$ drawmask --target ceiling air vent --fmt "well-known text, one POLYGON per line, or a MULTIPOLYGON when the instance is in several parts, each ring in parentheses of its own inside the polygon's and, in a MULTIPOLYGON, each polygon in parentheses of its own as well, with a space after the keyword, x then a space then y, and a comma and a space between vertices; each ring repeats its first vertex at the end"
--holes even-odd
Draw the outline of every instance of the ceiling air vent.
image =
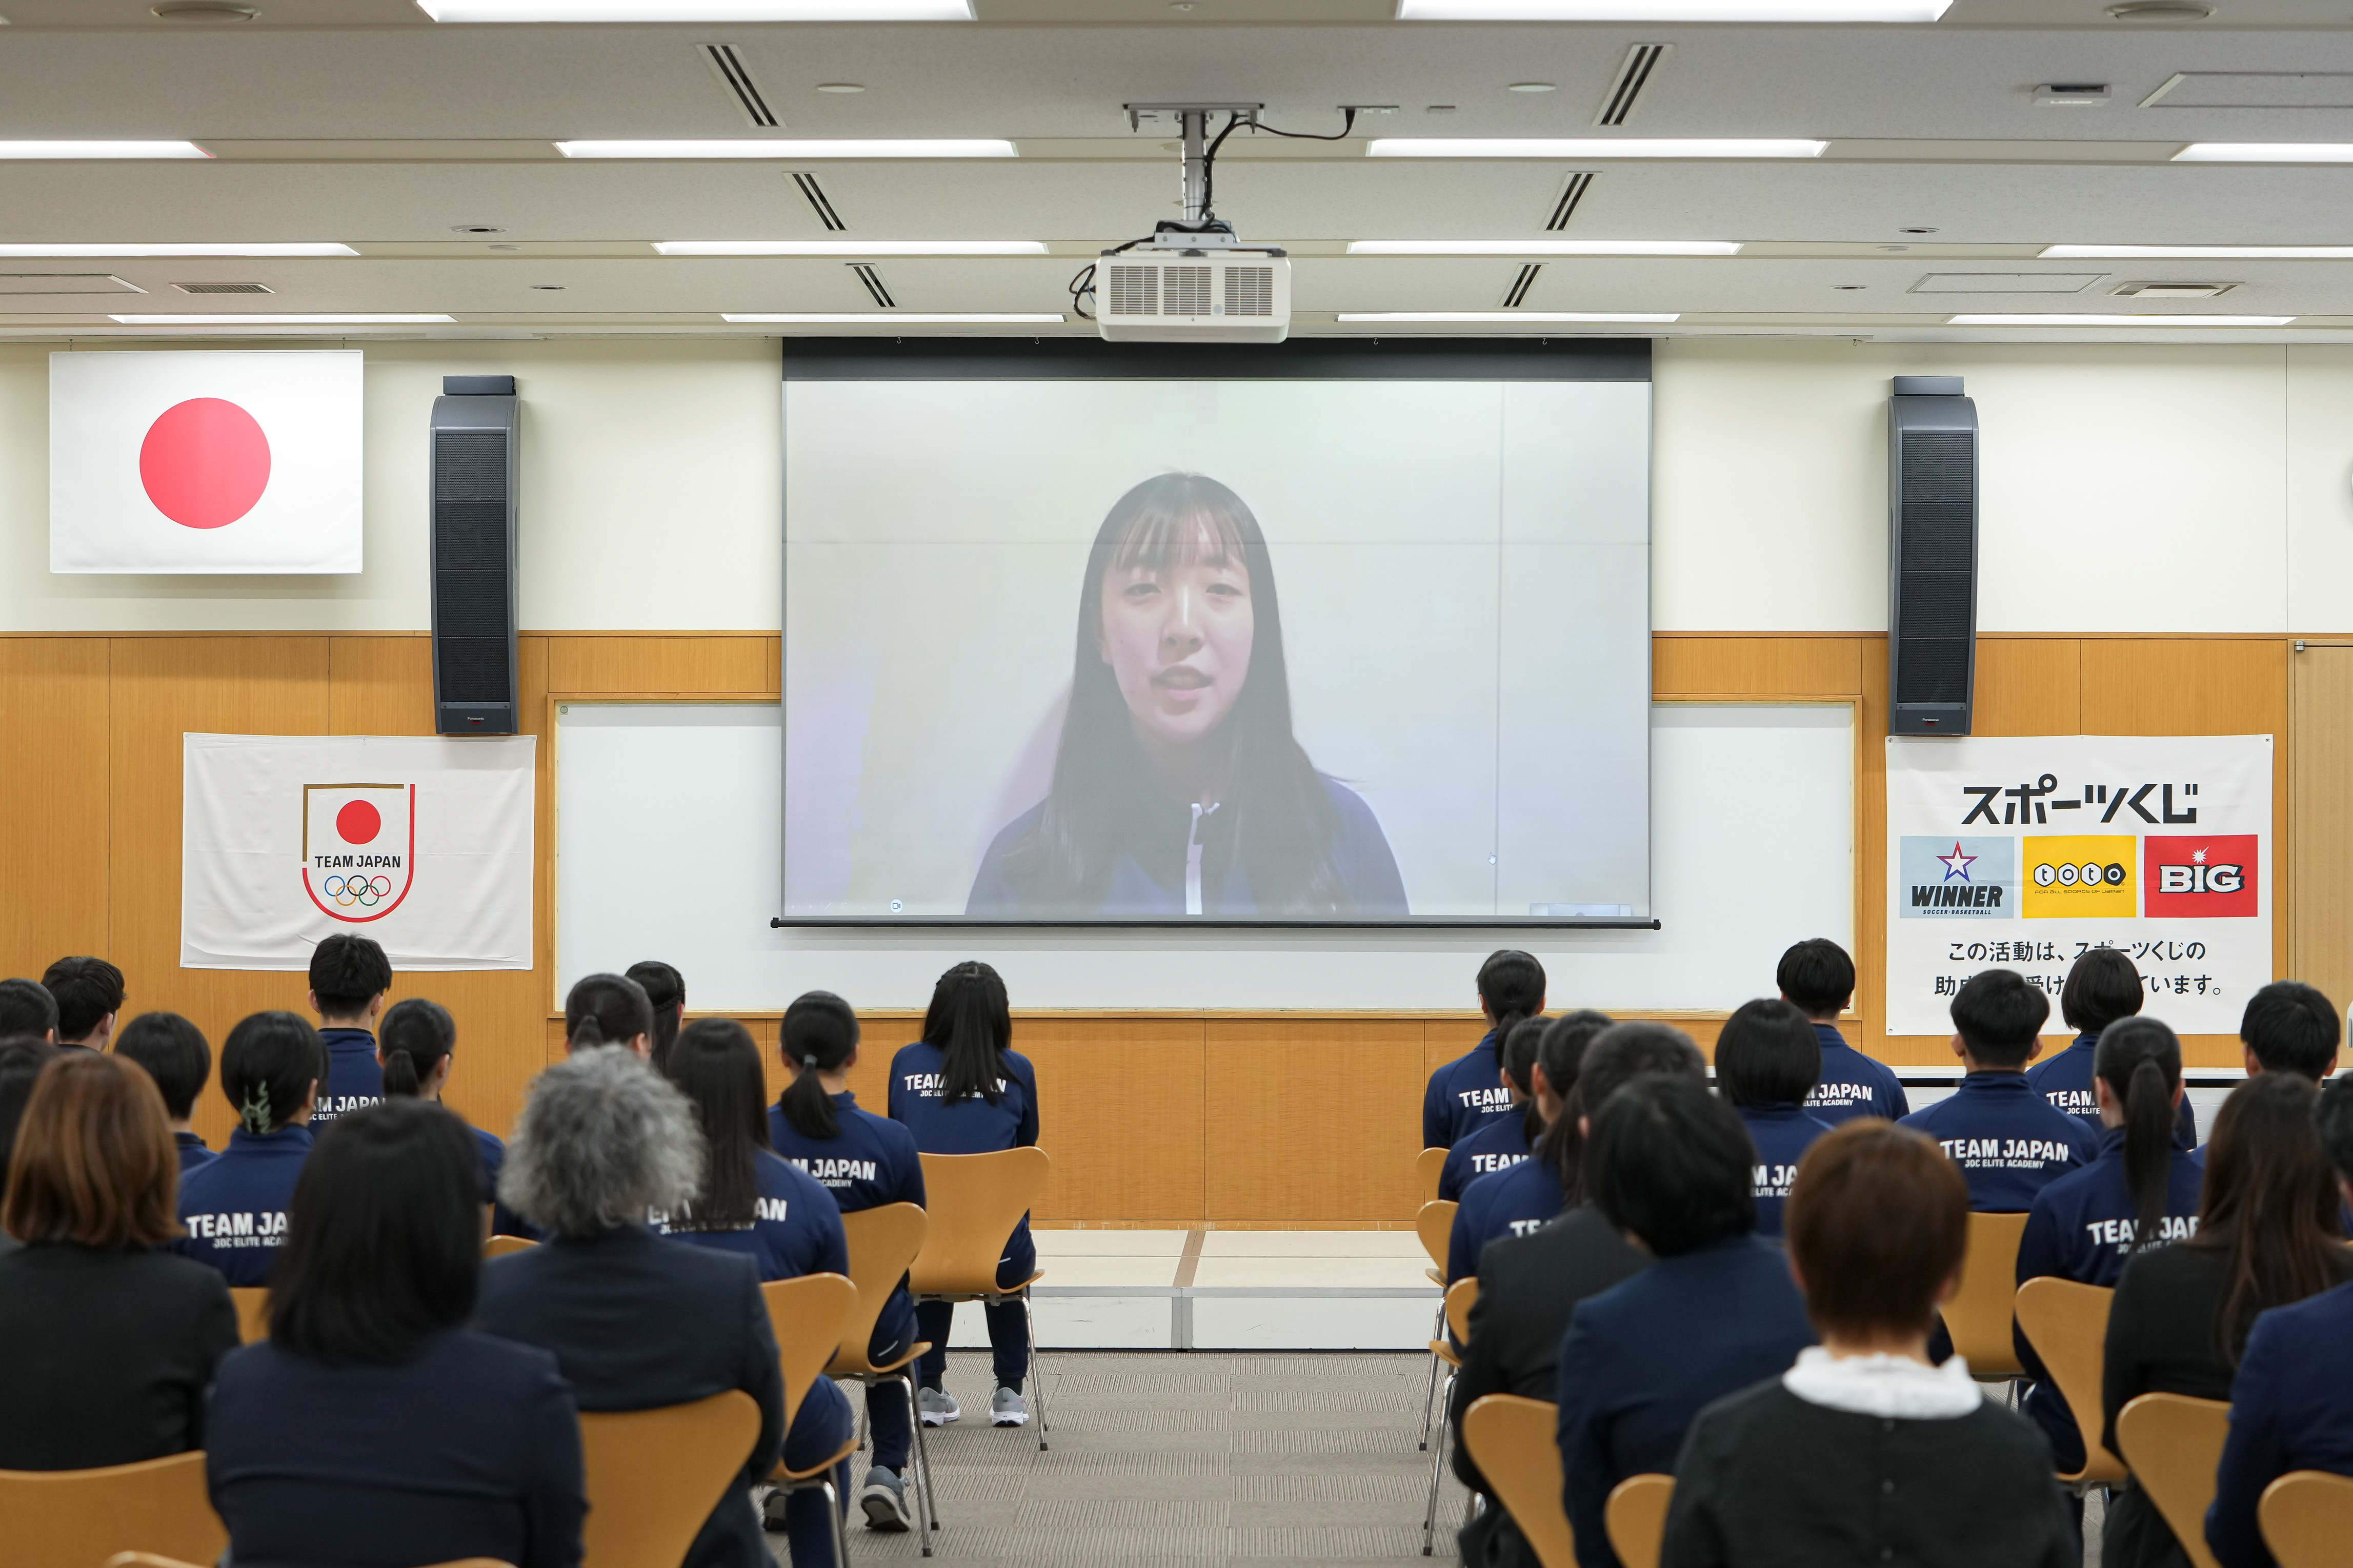
POLYGON ((758 129, 777 128, 781 123, 731 44, 703 44, 697 47, 715 78, 722 83, 747 123, 758 129))
POLYGON ((876 267, 870 263, 856 262, 847 264, 878 306, 885 310, 897 309, 897 303, 876 267))
POLYGON ((1516 309, 1525 304, 1527 296, 1542 268, 1541 263, 1529 263, 1522 266, 1515 279, 1508 289, 1502 302, 1504 309, 1516 309))
POLYGON ((795 172, 791 177, 812 208, 823 226, 828 231, 839 232, 846 230, 847 225, 840 217, 814 174, 807 172, 795 172))
POLYGON ((172 288, 183 293, 199 295, 233 294, 269 294, 274 292, 269 287, 258 282, 209 282, 189 283, 172 283, 172 288))
POLYGON ((1564 230, 1588 190, 1595 177, 1594 171, 1571 172, 1544 227, 1548 231, 1564 230))
POLYGON ((1658 66, 1672 45, 1637 43, 1630 48, 1592 122, 1598 126, 1620 126, 1626 123, 1658 66))
POLYGON ((2112 291, 2115 296, 2150 299, 2200 299, 2213 298, 2228 292, 2239 286, 2233 282, 2137 281, 2122 284, 2112 291))

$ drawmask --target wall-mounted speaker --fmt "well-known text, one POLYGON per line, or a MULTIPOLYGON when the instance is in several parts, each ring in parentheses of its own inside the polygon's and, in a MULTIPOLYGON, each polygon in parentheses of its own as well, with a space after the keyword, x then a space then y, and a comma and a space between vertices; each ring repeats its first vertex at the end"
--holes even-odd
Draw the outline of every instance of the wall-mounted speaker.
POLYGON ((513 376, 445 376, 444 394, 434 402, 429 429, 430 564, 436 732, 444 735, 510 735, 519 732, 516 559, 518 402, 513 376))
POLYGON ((1962 736, 1970 733, 1973 710, 1978 521, 1978 419, 1960 377, 1894 376, 1888 423, 1890 503, 1889 733, 1962 736))

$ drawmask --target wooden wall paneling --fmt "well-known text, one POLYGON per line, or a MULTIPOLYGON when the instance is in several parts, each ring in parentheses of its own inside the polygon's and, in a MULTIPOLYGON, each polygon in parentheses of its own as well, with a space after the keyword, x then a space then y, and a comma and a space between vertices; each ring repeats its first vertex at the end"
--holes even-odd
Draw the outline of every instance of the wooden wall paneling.
POLYGON ((1425 1082, 1425 1032, 1422 1021, 1364 1019, 1345 1024, 1345 1054, 1320 1049, 1334 1027, 1331 1021, 1212 1016, 1207 1024, 1208 1208, 1210 1221, 1409 1222, 1419 1205, 1412 1163, 1420 1145, 1419 1108, 1425 1082))
POLYGON ((1857 876, 1854 958, 1858 973, 1852 1016, 1841 1022, 1859 1049, 1884 1060, 1907 1063, 1920 1060, 1923 1047, 1910 1041, 1895 1046, 1886 1034, 1885 978, 1886 902, 1884 883, 1886 849, 1885 775, 1889 700, 1887 640, 1883 634, 1862 639, 1862 692, 1855 710, 1860 791, 1856 804, 1854 857, 1857 876))
POLYGON ((777 691, 776 637, 750 634, 650 636, 543 633, 549 655, 548 689, 558 695, 749 696, 775 695, 777 691))
POLYGON ((1853 696, 1863 689, 1864 639, 1855 636, 1728 637, 1658 634, 1653 636, 1652 680, 1654 696, 1853 696))
POLYGON ((109 875, 110 683, 108 643, 98 638, 0 638, 0 724, 25 740, 12 759, 0 827, 0 973, 37 978, 56 958, 70 954, 102 954, 109 951, 109 875))
POLYGON ((1041 1145, 1053 1157, 1053 1177, 1036 1214, 1049 1220, 1136 1220, 1196 1226, 1207 1218, 1208 1110, 1204 1053, 1207 1025, 1201 1019, 1107 1017, 1024 1018, 1015 1026, 1015 1048, 1029 1058, 1038 1073, 1041 1145))
POLYGON ((2286 973, 2319 988, 2341 1008, 2353 998, 2353 646, 2310 645, 2290 656, 2290 724, 2295 742, 2289 770, 2289 815, 2275 863, 2294 859, 2286 882, 2293 897, 2274 900, 2274 917, 2285 920, 2290 936, 2286 973))
POLYGON ((2082 733, 2082 642, 2078 638, 1980 637, 1977 644, 1977 682, 1973 733, 1987 736, 2032 736, 2082 733))

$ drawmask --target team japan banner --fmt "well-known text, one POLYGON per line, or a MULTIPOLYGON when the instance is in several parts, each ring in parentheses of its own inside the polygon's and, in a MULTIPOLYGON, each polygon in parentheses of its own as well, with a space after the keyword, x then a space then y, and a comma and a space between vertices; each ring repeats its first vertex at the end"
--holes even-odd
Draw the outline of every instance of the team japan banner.
POLYGON ((367 935, 383 945, 395 968, 448 971, 532 967, 535 738, 285 737, 187 733, 184 738, 184 813, 181 963, 186 968, 303 970, 319 941, 340 931, 367 935))
POLYGON ((2119 948, 2132 959, 2149 992, 2146 1011, 2183 1033, 2235 1034, 2246 999, 2272 978, 2272 737, 2252 736, 2162 738, 2083 736, 1887 740, 1887 1033, 1950 1036, 1949 1002, 1962 983, 1983 968, 2014 968, 2052 996, 2048 1033, 2066 1033, 2055 1006, 2069 966, 2092 947, 2119 948))

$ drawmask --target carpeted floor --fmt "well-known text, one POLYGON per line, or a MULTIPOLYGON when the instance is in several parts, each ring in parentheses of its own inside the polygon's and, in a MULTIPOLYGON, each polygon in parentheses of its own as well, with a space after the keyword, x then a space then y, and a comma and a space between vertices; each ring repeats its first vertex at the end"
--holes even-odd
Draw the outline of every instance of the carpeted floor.
MULTIPOLYGON (((929 1432, 941 1528, 934 1542, 937 1562, 1241 1563, 1372 1563, 1419 1559, 1431 1458, 1417 1447, 1430 1359, 1419 1354, 1049 1352, 1050 1450, 1039 1452, 1035 1426, 997 1430, 986 1424, 991 1380, 986 1352, 952 1352, 946 1383, 965 1411, 959 1423, 929 1432)), ((854 1510, 849 1527, 852 1560, 921 1560, 916 1536, 870 1532, 854 1510)), ((1440 1493, 1438 1556, 1450 1559, 1465 1494, 1450 1474, 1440 1493)), ((784 1559, 782 1537, 770 1537, 772 1550, 784 1559)))

